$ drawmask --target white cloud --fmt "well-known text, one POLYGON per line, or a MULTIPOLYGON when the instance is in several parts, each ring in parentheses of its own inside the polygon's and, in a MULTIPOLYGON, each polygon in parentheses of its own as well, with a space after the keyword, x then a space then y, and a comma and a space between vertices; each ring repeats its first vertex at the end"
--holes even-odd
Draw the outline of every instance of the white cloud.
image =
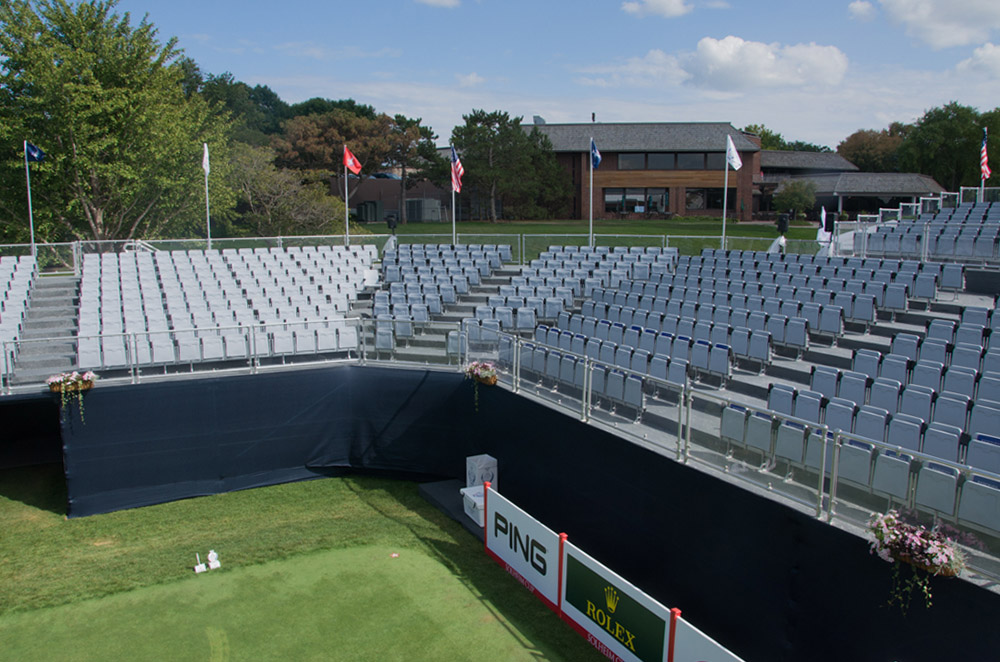
POLYGON ((455 75, 461 87, 470 87, 479 85, 486 81, 484 80, 486 79, 473 72, 466 75, 455 75))
POLYGON ((936 49, 981 43, 989 39, 991 34, 1000 30, 1000 3, 995 0, 880 0, 882 6, 891 19, 905 27, 907 33, 936 49))
POLYGON ((581 70, 582 73, 591 75, 578 78, 577 82, 586 85, 598 87, 617 87, 621 86, 642 87, 676 85, 687 79, 688 75, 681 67, 677 57, 670 55, 659 49, 652 49, 645 56, 629 58, 620 64, 605 65, 592 67, 581 70))
POLYGON ((453 8, 460 6, 460 0, 415 0, 419 3, 434 7, 453 8))
POLYGON ((836 47, 811 44, 784 45, 747 41, 735 36, 728 36, 720 40, 708 37, 700 40, 695 51, 673 55, 658 49, 649 50, 644 56, 628 58, 623 62, 579 69, 581 76, 575 80, 580 84, 595 87, 654 87, 675 86, 686 83, 702 88, 720 98, 728 98, 734 94, 753 89, 837 85, 843 80, 848 64, 847 56, 836 47))
POLYGON ((855 0, 848 5, 848 11, 850 18, 865 21, 869 21, 873 19, 876 11, 873 5, 868 0, 855 0))
POLYGON ((956 69, 960 72, 967 72, 975 74, 985 74, 1000 79, 1000 47, 991 43, 987 43, 982 46, 974 50, 972 57, 962 61, 957 65, 956 69))
POLYGON ((762 88, 799 87, 810 85, 837 85, 843 80, 848 64, 847 56, 834 46, 824 46, 813 43, 790 45, 770 44, 748 41, 731 35, 719 40, 709 37, 700 40, 695 52, 682 57, 682 65, 692 84, 711 89, 729 91, 762 88))
POLYGON ((670 18, 681 16, 690 12, 694 8, 690 5, 686 4, 685 0, 630 0, 622 3, 622 10, 628 13, 639 16, 654 15, 670 18))

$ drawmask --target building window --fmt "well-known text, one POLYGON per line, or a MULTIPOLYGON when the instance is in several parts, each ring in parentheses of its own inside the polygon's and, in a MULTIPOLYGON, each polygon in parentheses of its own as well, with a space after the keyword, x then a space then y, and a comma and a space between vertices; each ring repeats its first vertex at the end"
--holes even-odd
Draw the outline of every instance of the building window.
POLYGON ((686 209, 691 210, 702 210, 706 208, 706 189, 687 188, 686 191, 686 209))
POLYGON ((646 211, 652 213, 662 213, 667 211, 669 207, 669 189, 661 188, 651 188, 646 190, 646 211))
POLYGON ((618 166, 619 170, 640 170, 645 169, 645 153, 620 153, 618 156, 618 166))
POLYGON ((621 213, 624 209, 624 189, 620 188, 604 188, 605 213, 621 213))
POLYGON ((664 188, 603 188, 605 213, 617 214, 640 213, 659 213, 666 212, 669 206, 669 190, 664 188))
POLYGON ((647 156, 649 170, 672 170, 676 169, 676 153, 649 153, 647 156))
POLYGON ((677 153, 677 168, 681 170, 701 170, 705 169, 705 153, 677 153))
MULTIPOLYGON (((686 208, 689 210, 721 210, 723 206, 723 188, 688 188, 686 191, 686 208)), ((728 208, 730 211, 735 209, 735 203, 737 196, 737 192, 735 188, 730 188, 728 199, 728 208)))
POLYGON ((706 154, 706 169, 711 170, 722 170, 725 168, 726 158, 724 152, 716 152, 706 154))

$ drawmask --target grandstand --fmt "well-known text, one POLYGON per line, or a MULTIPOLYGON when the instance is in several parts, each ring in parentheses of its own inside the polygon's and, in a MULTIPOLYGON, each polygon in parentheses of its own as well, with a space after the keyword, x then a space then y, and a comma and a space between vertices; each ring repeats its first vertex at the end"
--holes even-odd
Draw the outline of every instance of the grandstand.
MULTIPOLYGON (((71 368, 98 370, 109 385, 210 374, 242 374, 323 364, 395 367, 447 373, 475 358, 496 361, 502 388, 651 452, 859 535, 870 513, 898 507, 921 522, 949 527, 965 547, 977 584, 1000 579, 1000 348, 991 333, 1000 326, 993 292, 971 291, 966 280, 995 273, 999 205, 981 204, 944 209, 924 219, 916 252, 886 252, 886 237, 912 234, 904 221, 855 232, 850 255, 819 255, 811 241, 797 253, 707 248, 692 256, 670 246, 549 246, 530 261, 511 244, 398 244, 380 252, 376 245, 130 251, 83 254, 79 267, 78 292, 68 295, 73 304, 71 368), (925 257, 931 227, 935 237, 967 235, 993 242, 989 257, 984 248, 925 257)), ((40 339, 30 322, 43 284, 35 258, 0 258, 6 286, 0 316, 4 352, 3 389, 6 394, 36 392, 52 366, 31 364, 39 346, 61 347, 67 338, 40 339)), ((142 493, 131 505, 206 492, 202 486, 192 492, 142 493)))

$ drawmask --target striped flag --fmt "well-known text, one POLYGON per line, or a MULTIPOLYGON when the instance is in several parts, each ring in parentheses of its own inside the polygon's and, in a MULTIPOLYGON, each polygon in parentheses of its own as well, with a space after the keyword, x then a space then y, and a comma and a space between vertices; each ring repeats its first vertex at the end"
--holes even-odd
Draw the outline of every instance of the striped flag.
POLYGON ((987 128, 983 127, 983 140, 981 150, 980 164, 981 166, 981 179, 984 180, 988 179, 992 174, 988 163, 987 140, 988 135, 987 128))
POLYGON ((451 146, 451 170, 452 188, 455 193, 460 192, 462 185, 461 179, 464 174, 464 169, 455 149, 454 146, 451 146))

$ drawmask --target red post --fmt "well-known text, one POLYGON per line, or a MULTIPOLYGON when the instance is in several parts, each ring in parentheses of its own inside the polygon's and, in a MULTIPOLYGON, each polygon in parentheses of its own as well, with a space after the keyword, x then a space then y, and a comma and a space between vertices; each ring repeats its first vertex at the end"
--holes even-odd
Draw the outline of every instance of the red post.
POLYGON ((559 557, 558 568, 557 593, 557 612, 561 617, 563 613, 562 608, 563 594, 562 596, 563 582, 564 560, 565 556, 564 551, 564 547, 569 535, 565 533, 560 533, 559 538, 558 559, 559 557))
POLYGON ((674 648, 676 632, 676 624, 681 614, 681 610, 678 608, 673 608, 670 610, 671 614, 667 658, 667 662, 673 662, 674 658, 674 648))
POLYGON ((488 506, 488 490, 490 489, 491 485, 490 481, 484 481, 484 507, 483 505, 484 512, 484 551, 488 551, 488 541, 489 537, 488 532, 489 527, 488 506))

